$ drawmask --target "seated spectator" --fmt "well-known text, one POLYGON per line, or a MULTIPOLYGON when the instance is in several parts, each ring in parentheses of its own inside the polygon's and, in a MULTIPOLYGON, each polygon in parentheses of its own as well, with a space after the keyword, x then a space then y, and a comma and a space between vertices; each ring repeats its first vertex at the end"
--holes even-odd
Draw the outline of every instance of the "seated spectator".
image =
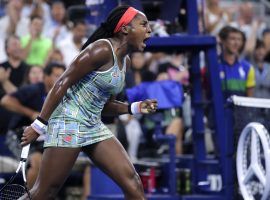
POLYGON ((18 37, 14 35, 12 35, 7 38, 5 43, 6 53, 8 56, 8 60, 5 62, 0 64, 1 68, 1 70, 4 70, 2 74, 4 73, 8 74, 8 78, 6 81, 2 82, 2 86, 5 91, 5 93, 8 93, 16 91, 17 87, 18 87, 23 83, 23 79, 26 72, 29 67, 22 59, 22 55, 23 51, 18 37))
POLYGON ((38 83, 43 82, 43 69, 41 67, 37 66, 33 66, 29 68, 28 69, 28 70, 25 76, 24 84, 26 85, 30 84, 34 84, 38 83))
POLYGON ((45 22, 43 31, 44 35, 52 40, 54 45, 56 46, 63 40, 70 35, 69 31, 66 24, 66 9, 64 4, 63 1, 59 0, 53 0, 50 7, 51 11, 49 17, 50 18, 47 18, 45 22))
POLYGON ((245 35, 247 39, 244 50, 244 54, 250 56, 248 55, 252 55, 254 49, 256 44, 256 41, 257 37, 261 36, 262 32, 266 25, 265 23, 254 14, 254 7, 252 3, 250 2, 245 2, 240 5, 239 10, 239 15, 236 21, 231 22, 229 25, 241 30, 245 35))
POLYGON ((5 40, 7 36, 11 34, 15 34, 19 36, 20 37, 26 35, 28 32, 29 19, 27 17, 23 17, 21 12, 22 10, 23 5, 23 1, 19 0, 9 0, 7 5, 6 8, 6 14, 4 17, 0 18, 0 28, 1 26, 0 33, 0 38, 5 40))
MULTIPOLYGON (((140 84, 141 82, 148 81, 154 81, 155 79, 155 75, 147 69, 146 62, 146 60, 143 53, 135 53, 131 54, 131 68, 127 69, 126 76, 126 81, 125 79, 126 84, 125 89, 130 88, 140 84)), ((131 160, 135 162, 137 160, 137 156, 139 144, 140 142, 140 138, 142 134, 142 130, 138 120, 138 116, 124 115, 119 117, 124 126, 127 142, 127 151, 131 159, 131 160)), ((121 97, 126 100, 127 100, 126 97, 121 97)), ((123 94, 124 96, 127 94, 123 94)))
POLYGON ((33 15, 37 15, 41 17, 46 21, 50 18, 50 8, 48 4, 47 4, 45 0, 23 0, 24 3, 21 14, 22 17, 30 18, 33 15))
MULTIPOLYGON (((5 44, 5 51, 8 56, 8 59, 4 62, 0 64, 0 99, 6 94, 16 91, 18 87, 20 87, 23 83, 23 79, 25 74, 29 67, 22 59, 22 49, 19 38, 17 36, 11 35, 6 39, 5 44)), ((1 107, 0 108, 0 134, 4 134, 6 133, 8 124, 11 117, 11 113, 5 109, 1 107)))
POLYGON ((28 29, 29 19, 21 16, 21 12, 23 4, 22 1, 14 0, 9 0, 6 6, 6 15, 0 18, 0 28, 1 26, 0 33, 0 62, 4 62, 7 58, 7 56, 5 52, 5 48, 4 44, 6 39, 8 35, 12 35, 16 34, 20 37, 27 34, 28 33, 28 29))
POLYGON ((158 66, 158 69, 157 80, 172 80, 180 82, 183 84, 188 84, 189 77, 189 73, 188 72, 182 64, 183 62, 183 55, 181 54, 173 54, 168 61, 163 63, 158 66))
MULTIPOLYGON (((158 71, 156 80, 160 81, 161 80, 172 80, 177 81, 187 86, 189 78, 189 74, 187 70, 181 65, 183 62, 183 55, 181 54, 173 54, 168 61, 163 63, 158 66, 158 71)), ((172 134, 176 136, 176 154, 180 156, 183 152, 183 147, 182 143, 183 139, 183 129, 182 114, 182 110, 183 109, 179 108, 167 109, 158 111, 161 112, 163 116, 163 123, 162 123, 165 134, 172 134)))
POLYGON ((242 34, 240 30, 230 26, 226 26, 220 31, 219 35, 221 42, 222 50, 222 54, 220 58, 220 63, 219 68, 220 72, 220 76, 222 83, 222 89, 224 93, 225 100, 232 95, 249 96, 253 96, 254 94, 255 80, 255 76, 254 69, 249 62, 244 59, 239 59, 238 57, 240 52, 243 45, 243 41, 242 34))
POLYGON ((270 29, 268 29, 270 28, 266 29, 263 31, 262 38, 266 51, 266 56, 265 58, 266 62, 270 63, 270 29))
POLYGON ((50 39, 46 38, 41 35, 43 26, 43 20, 41 17, 37 16, 33 16, 32 18, 31 16, 31 21, 29 29, 30 29, 30 34, 26 35, 21 38, 21 42, 24 49, 24 51, 23 55, 25 59, 27 64, 32 65, 44 66, 46 62, 49 55, 49 53, 52 49, 52 42, 50 39))
POLYGON ((57 47, 59 49, 63 56, 65 65, 68 67, 72 60, 78 55, 81 50, 82 46, 86 41, 87 25, 85 21, 81 20, 82 21, 75 21, 73 24, 72 32, 70 36, 65 38, 62 42, 61 41, 57 47))
POLYGON ((127 68, 126 77, 126 87, 129 88, 137 85, 141 83, 142 82, 150 81, 154 81, 156 79, 156 75, 149 70, 147 65, 146 60, 144 53, 140 53, 139 52, 131 54, 131 66, 128 70, 127 68))
MULTIPOLYGON (((133 53, 131 56, 131 69, 127 71, 126 76, 126 89, 130 88, 140 84, 140 83, 148 81, 163 80, 175 80, 187 83, 188 78, 188 74, 186 70, 180 71, 180 65, 179 58, 182 57, 178 55, 174 57, 176 59, 171 59, 171 62, 161 64, 158 68, 159 72, 157 76, 151 72, 147 69, 146 60, 143 53, 133 53)), ((182 139, 183 131, 182 126, 181 111, 178 107, 177 109, 171 109, 159 110, 157 111, 158 115, 162 114, 163 121, 162 122, 162 128, 164 133, 169 134, 174 134, 176 137, 176 152, 178 155, 182 154, 182 139)), ((140 135, 142 131, 139 123, 134 123, 134 116, 129 116, 131 117, 121 118, 124 122, 126 128, 127 138, 130 145, 134 148, 131 152, 128 148, 128 153, 132 156, 137 155, 133 153, 137 151, 133 150, 137 149, 140 135)), ((143 125, 145 130, 147 131, 146 136, 148 141, 151 142, 152 134, 147 134, 155 130, 155 123, 152 119, 152 115, 142 117, 140 120, 143 125), (148 136, 151 135, 151 137, 148 136)))
MULTIPOLYGON (((44 77, 43 82, 38 83, 24 86, 14 93, 5 95, 1 101, 1 105, 7 109, 13 112, 18 113, 12 119, 9 125, 9 131, 6 139, 8 144, 11 144, 11 138, 15 138, 13 136, 21 138, 20 135, 23 127, 30 124, 38 116, 43 104, 47 94, 49 92, 53 85, 65 70, 65 66, 61 64, 55 63, 50 63, 44 70, 44 77)), ((27 173, 27 177, 29 188, 31 188, 37 176, 41 160, 43 148, 43 142, 36 142, 31 145, 31 153, 29 157, 30 167, 27 173)), ((16 154, 20 155, 20 149, 16 154)), ((18 139, 18 144, 21 139, 18 139)), ((14 151, 17 149, 10 149, 14 151)))
POLYGON ((54 48, 50 53, 48 58, 47 63, 54 62, 63 63, 64 65, 64 59, 63 55, 59 49, 58 48, 54 48))
POLYGON ((267 64, 264 60, 266 54, 266 50, 265 46, 263 42, 258 40, 256 46, 253 57, 253 65, 255 68, 256 85, 254 91, 254 97, 263 98, 270 98, 270 66, 268 62, 267 64))
POLYGON ((207 8, 205 13, 206 15, 205 17, 206 31, 212 35, 217 36, 222 27, 223 27, 228 24, 231 20, 231 17, 228 12, 220 7, 219 2, 221 1, 217 0, 207 0, 207 8))

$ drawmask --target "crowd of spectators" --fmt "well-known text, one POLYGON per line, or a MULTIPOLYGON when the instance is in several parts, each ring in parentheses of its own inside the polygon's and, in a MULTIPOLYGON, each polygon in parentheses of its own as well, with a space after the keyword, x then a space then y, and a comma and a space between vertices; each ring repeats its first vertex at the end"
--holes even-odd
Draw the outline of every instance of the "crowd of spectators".
MULTIPOLYGON (((258 7, 263 8, 263 4, 259 2, 256 3, 252 2, 233 3, 229 6, 225 6, 220 0, 206 0, 205 21, 205 27, 206 33, 210 34, 216 37, 218 42, 219 60, 219 69, 224 97, 227 98, 232 95, 236 95, 261 98, 269 98, 270 91, 269 82, 270 81, 269 76, 270 69, 269 60, 270 51, 269 50, 269 29, 268 16, 266 13, 258 12, 258 10, 263 11, 258 7)), ((270 118, 266 114, 264 118, 270 118)))

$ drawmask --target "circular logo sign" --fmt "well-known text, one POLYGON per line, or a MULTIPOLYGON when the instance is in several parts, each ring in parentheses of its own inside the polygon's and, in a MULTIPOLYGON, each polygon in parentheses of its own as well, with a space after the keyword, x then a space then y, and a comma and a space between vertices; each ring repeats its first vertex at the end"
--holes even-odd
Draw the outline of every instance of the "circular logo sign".
POLYGON ((256 122, 252 122, 247 125, 243 130, 240 137, 238 142, 237 153, 237 158, 236 162, 237 168, 237 176, 240 189, 242 195, 245 200, 268 200, 270 197, 269 191, 270 193, 270 138, 268 132, 262 124, 256 122))

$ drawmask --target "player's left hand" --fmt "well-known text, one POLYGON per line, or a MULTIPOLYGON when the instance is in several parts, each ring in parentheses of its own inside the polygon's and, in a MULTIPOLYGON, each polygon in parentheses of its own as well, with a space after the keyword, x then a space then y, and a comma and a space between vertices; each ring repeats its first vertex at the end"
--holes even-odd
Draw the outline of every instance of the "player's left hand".
POLYGON ((147 114, 156 112, 157 106, 158 108, 158 103, 156 99, 147 99, 143 101, 142 101, 140 106, 141 108, 141 113, 143 114, 147 114))

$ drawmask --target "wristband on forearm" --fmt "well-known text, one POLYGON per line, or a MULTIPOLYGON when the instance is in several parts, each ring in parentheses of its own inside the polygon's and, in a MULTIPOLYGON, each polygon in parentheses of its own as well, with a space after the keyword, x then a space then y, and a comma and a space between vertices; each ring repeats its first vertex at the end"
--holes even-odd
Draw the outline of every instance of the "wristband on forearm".
POLYGON ((48 125, 48 121, 45 120, 39 116, 36 118, 45 125, 48 125))
POLYGON ((48 122, 39 117, 31 124, 31 126, 38 134, 43 135, 46 133, 46 127, 48 123, 48 122))
POLYGON ((128 110, 129 114, 133 114, 131 115, 136 114, 140 114, 141 112, 141 103, 143 102, 140 101, 138 102, 134 102, 129 105, 128 106, 128 110))

